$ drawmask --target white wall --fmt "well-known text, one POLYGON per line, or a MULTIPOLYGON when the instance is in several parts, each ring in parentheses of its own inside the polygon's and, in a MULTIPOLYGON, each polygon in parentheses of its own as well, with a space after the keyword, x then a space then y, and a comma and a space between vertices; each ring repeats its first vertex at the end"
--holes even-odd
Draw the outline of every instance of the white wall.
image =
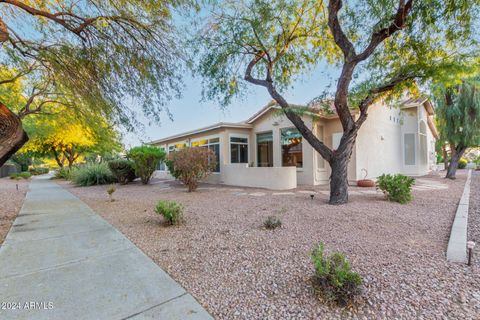
POLYGON ((275 190, 287 190, 297 188, 297 175, 295 167, 249 167, 245 164, 230 164, 224 166, 224 178, 223 183, 228 185, 237 186, 252 187, 265 188, 275 190))

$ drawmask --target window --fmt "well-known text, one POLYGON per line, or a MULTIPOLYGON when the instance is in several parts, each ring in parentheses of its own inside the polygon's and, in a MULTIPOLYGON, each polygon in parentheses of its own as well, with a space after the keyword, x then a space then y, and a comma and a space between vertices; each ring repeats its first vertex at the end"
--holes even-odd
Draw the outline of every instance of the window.
MULTIPOLYGON (((317 169, 324 169, 325 167, 325 161, 321 155, 318 152, 316 153, 317 157, 317 169)), ((324 140, 324 127, 322 126, 317 126, 317 133, 316 135, 319 140, 323 142, 324 140)))
POLYGON ((248 140, 247 138, 235 137, 231 137, 230 140, 231 163, 248 163, 248 140))
POLYGON ((272 132, 257 134, 256 139, 257 137, 257 161, 259 167, 273 167, 273 137, 272 132))
POLYGON ((192 147, 202 147, 207 148, 213 151, 215 155, 216 159, 216 166, 214 170, 214 172, 220 172, 220 142, 218 136, 217 138, 205 139, 194 141, 191 144, 192 147))
POLYGON ((424 121, 422 120, 419 125, 419 145, 420 151, 419 149, 420 155, 420 160, 421 164, 425 165, 428 163, 427 136, 426 125, 424 121))
MULTIPOLYGON (((157 170, 164 171, 166 170, 166 166, 164 161, 163 161, 159 162, 159 163, 157 167, 157 170)), ((159 147, 159 149, 160 149, 164 151, 165 151, 165 147, 159 147)))
POLYGON ((338 132, 340 133, 333 133, 332 136, 332 147, 335 151, 339 146, 341 141, 342 135, 343 137, 343 132, 338 132))
POLYGON ((407 133, 409 134, 404 134, 404 161, 405 165, 415 165, 415 134, 411 133, 407 133))
POLYGON ((298 168, 302 168, 303 166, 302 137, 299 132, 296 128, 284 128, 280 130, 281 141, 282 159, 282 166, 295 166, 298 168))

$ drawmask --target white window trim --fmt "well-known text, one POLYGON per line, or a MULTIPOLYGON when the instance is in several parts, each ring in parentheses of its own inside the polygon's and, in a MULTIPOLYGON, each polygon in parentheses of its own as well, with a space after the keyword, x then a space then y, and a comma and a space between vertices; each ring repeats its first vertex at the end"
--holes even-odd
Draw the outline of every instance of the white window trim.
MULTIPOLYGON (((298 131, 300 131, 293 125, 294 126, 288 125, 290 126, 280 127, 278 129, 279 139, 280 144, 279 145, 280 157, 281 162, 280 164, 282 168, 283 166, 282 147, 281 134, 282 129, 290 129, 292 128, 298 131)), ((306 159, 305 158, 304 149, 304 138, 302 135, 302 160, 306 159)), ((304 171, 304 165, 302 162, 302 167, 298 168, 297 166, 296 168, 297 170, 295 171, 300 172, 304 171)))
MULTIPOLYGON (((246 138, 247 140, 247 148, 248 152, 247 159, 247 165, 250 164, 250 155, 251 151, 250 140, 250 136, 249 134, 245 134, 229 133, 228 138, 228 163, 231 164, 243 164, 241 163, 232 163, 231 160, 231 147, 232 141, 231 143, 231 138, 246 138)), ((239 144, 243 144, 241 143, 236 143, 239 144)))

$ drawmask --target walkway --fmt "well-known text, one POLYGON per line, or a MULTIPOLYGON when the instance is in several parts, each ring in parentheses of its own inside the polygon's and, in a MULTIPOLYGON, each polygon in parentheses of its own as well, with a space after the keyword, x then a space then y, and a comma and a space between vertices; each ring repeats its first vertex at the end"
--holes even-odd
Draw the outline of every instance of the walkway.
POLYGON ((0 319, 170 319, 211 319, 210 315, 178 284, 124 236, 73 195, 48 179, 33 179, 23 206, 4 243, 0 248, 0 319))

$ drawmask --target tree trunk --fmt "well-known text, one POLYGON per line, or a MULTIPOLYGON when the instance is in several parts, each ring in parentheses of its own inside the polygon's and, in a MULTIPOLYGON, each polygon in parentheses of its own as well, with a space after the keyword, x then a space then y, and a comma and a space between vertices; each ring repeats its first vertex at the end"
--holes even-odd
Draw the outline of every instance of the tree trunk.
POLYGON ((449 164, 446 176, 446 178, 452 179, 456 179, 456 171, 460 160, 466 150, 466 147, 459 146, 455 148, 452 149, 453 146, 451 146, 451 160, 449 164))
POLYGON ((24 130, 21 122, 20 118, 7 108, 4 104, 0 102, 0 167, 17 151, 29 140, 28 136, 24 130))
POLYGON ((348 202, 348 176, 347 171, 349 159, 348 154, 344 154, 338 157, 334 157, 330 163, 331 168, 330 187, 330 197, 329 204, 336 205, 340 204, 344 204, 348 202))

